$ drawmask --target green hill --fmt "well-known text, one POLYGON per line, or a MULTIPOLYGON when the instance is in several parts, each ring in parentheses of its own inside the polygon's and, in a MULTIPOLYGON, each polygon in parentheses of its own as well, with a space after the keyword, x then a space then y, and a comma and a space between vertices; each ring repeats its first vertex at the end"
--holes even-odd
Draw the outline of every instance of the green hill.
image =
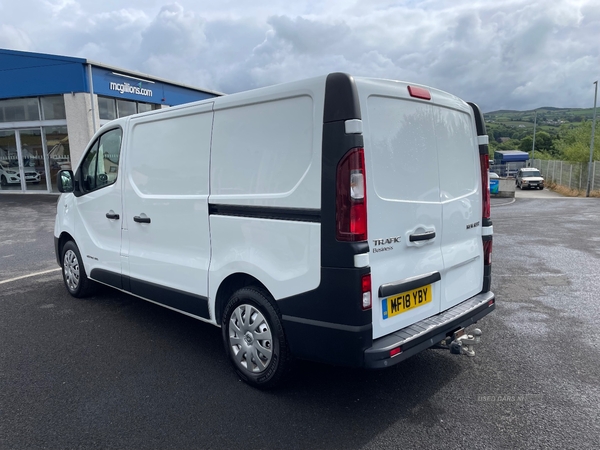
POLYGON ((559 126, 563 123, 576 123, 585 120, 591 120, 593 117, 593 108, 567 108, 545 107, 541 107, 534 110, 521 111, 509 110, 501 110, 484 113, 485 120, 489 123, 510 124, 525 124, 529 123, 533 125, 536 110, 538 123, 553 126, 559 126))

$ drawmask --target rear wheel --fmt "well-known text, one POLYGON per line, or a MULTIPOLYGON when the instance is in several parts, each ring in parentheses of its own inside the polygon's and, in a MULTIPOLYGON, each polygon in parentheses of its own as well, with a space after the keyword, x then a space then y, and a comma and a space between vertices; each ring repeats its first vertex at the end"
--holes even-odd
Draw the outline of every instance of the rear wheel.
POLYGON ((64 283, 68 291, 73 297, 80 298, 86 297, 92 294, 95 286, 93 282, 87 278, 78 248, 73 241, 69 241, 63 246, 62 253, 62 271, 64 283))
POLYGON ((289 354, 281 320, 269 294, 256 287, 247 287, 236 291, 231 297, 224 311, 222 323, 222 335, 226 352, 237 374, 247 383, 255 387, 265 389, 274 387, 281 379, 287 369, 289 354))

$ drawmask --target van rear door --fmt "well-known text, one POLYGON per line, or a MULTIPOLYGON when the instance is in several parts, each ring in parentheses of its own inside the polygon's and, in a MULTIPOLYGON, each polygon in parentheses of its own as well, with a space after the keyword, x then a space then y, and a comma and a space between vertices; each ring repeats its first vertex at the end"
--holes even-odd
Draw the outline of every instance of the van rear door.
POLYGON ((438 313, 476 294, 481 290, 483 275, 481 228, 476 228, 476 222, 481 220, 481 194, 479 184, 478 154, 474 124, 469 106, 455 97, 431 89, 420 93, 431 94, 431 99, 413 97, 405 83, 356 79, 361 104, 367 171, 368 225, 373 303, 373 338, 381 337, 438 313))

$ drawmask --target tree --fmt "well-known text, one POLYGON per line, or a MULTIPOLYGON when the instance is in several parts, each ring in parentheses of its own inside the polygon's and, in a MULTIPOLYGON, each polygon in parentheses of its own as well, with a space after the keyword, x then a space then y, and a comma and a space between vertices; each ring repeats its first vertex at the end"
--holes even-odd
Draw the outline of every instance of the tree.
MULTIPOLYGON (((564 160, 578 162, 585 162, 589 161, 591 135, 592 121, 585 121, 580 126, 572 128, 561 130, 560 138, 556 142, 556 147, 561 156, 564 160)), ((593 160, 600 160, 600 137, 597 128, 594 143, 594 151, 593 160)))
POLYGON ((510 139, 506 141, 499 144, 498 145, 496 149, 499 150, 515 150, 519 148, 520 148, 520 141, 518 140, 510 139))
POLYGON ((522 151, 530 153, 532 149, 533 139, 531 136, 527 136, 522 139, 521 140, 519 148, 522 151))
POLYGON ((535 148, 536 152, 537 150, 549 153, 553 153, 554 147, 552 138, 549 133, 544 131, 536 132, 535 148))

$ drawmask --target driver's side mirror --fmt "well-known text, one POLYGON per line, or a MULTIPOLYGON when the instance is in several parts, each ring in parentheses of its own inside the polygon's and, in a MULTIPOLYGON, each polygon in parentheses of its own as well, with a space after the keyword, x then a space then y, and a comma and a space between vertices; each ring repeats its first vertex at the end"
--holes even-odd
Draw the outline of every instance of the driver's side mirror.
POLYGON ((60 170, 57 175, 57 187, 60 193, 69 193, 74 191, 74 176, 72 170, 60 170))

